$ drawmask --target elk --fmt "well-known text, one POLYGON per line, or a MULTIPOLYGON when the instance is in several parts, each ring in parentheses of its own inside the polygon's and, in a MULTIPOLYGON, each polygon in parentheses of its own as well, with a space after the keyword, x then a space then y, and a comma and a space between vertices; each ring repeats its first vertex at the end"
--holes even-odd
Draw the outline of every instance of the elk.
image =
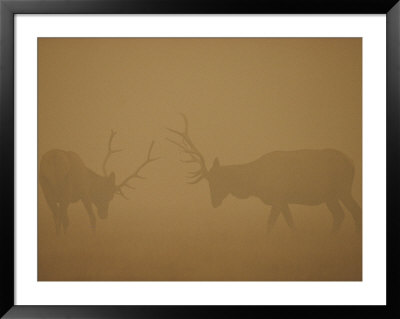
POLYGON ((332 233, 338 231, 344 219, 344 211, 340 202, 349 210, 353 217, 357 231, 361 230, 361 208, 352 196, 352 187, 355 169, 352 161, 343 153, 333 149, 281 151, 276 151, 266 154, 251 162, 238 165, 222 165, 216 157, 211 168, 207 169, 204 157, 192 141, 189 135, 188 122, 187 117, 182 113, 185 126, 183 132, 169 128, 167 129, 181 138, 182 142, 167 138, 172 143, 178 146, 188 156, 186 160, 180 160, 185 163, 196 163, 200 168, 187 176, 192 180, 187 183, 195 184, 203 180, 207 181, 209 186, 212 206, 216 209, 229 194, 240 199, 245 199, 251 196, 258 198, 265 204, 271 206, 271 210, 267 225, 268 234, 275 224, 279 215, 282 214, 286 222, 291 229, 295 229, 291 211, 289 207, 290 204, 317 205, 325 203, 333 218, 332 233))
POLYGON ((93 204, 95 207, 99 218, 103 219, 107 218, 109 205, 115 194, 120 195, 124 198, 128 199, 123 192, 123 187, 134 189, 128 182, 134 178, 145 178, 139 174, 144 167, 159 158, 151 158, 151 154, 154 142, 152 142, 147 153, 147 158, 134 172, 117 184, 114 171, 108 174, 106 169, 106 165, 111 155, 122 150, 116 149, 112 149, 112 142, 117 132, 112 130, 108 142, 108 149, 102 165, 103 172, 103 176, 96 173, 86 166, 78 154, 74 152, 55 149, 49 151, 43 155, 40 162, 39 179, 47 204, 52 212, 57 234, 59 233, 62 225, 65 234, 69 225, 68 208, 70 204, 80 201, 82 202, 88 214, 92 230, 96 229, 96 217, 93 211, 93 204))

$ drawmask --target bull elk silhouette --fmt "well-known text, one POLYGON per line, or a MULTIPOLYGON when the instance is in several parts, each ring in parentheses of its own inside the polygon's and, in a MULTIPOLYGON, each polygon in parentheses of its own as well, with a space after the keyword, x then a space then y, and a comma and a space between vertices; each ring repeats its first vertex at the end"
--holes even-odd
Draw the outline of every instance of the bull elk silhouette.
POLYGON ((108 215, 109 204, 115 194, 120 195, 127 199, 121 188, 125 187, 135 189, 127 183, 134 178, 145 178, 138 174, 146 165, 158 159, 159 158, 151 158, 151 152, 154 144, 154 140, 151 144, 148 151, 146 160, 131 174, 124 179, 120 184, 116 184, 115 172, 108 174, 106 169, 106 165, 111 155, 122 150, 112 150, 112 142, 116 132, 112 130, 108 142, 108 149, 102 165, 103 171, 103 176, 96 173, 85 165, 79 155, 71 151, 56 150, 51 150, 44 154, 40 162, 39 181, 47 203, 52 212, 57 233, 60 232, 61 224, 65 233, 69 225, 68 208, 70 204, 80 201, 82 202, 88 214, 91 227, 95 231, 96 223, 96 218, 92 208, 93 204, 97 210, 97 214, 101 219, 105 219, 108 215))
POLYGON ((244 199, 254 195, 264 203, 271 206, 271 211, 268 221, 267 229, 269 233, 281 212, 290 228, 295 229, 289 204, 316 205, 325 203, 333 217, 333 233, 338 231, 344 219, 344 212, 341 206, 340 202, 350 211, 355 222, 356 230, 361 230, 361 209, 351 194, 354 175, 354 166, 351 160, 341 152, 331 149, 312 150, 278 151, 268 153, 249 163, 238 165, 221 165, 216 157, 211 168, 207 169, 204 157, 194 144, 189 135, 187 117, 182 113, 185 127, 183 132, 168 128, 172 132, 182 138, 182 143, 168 138, 170 142, 176 145, 185 153, 189 155, 188 159, 181 161, 185 163, 195 163, 200 166, 199 170, 190 173, 191 184, 197 183, 204 179, 208 181, 211 197, 211 203, 214 208, 218 207, 229 194, 240 199, 244 199))

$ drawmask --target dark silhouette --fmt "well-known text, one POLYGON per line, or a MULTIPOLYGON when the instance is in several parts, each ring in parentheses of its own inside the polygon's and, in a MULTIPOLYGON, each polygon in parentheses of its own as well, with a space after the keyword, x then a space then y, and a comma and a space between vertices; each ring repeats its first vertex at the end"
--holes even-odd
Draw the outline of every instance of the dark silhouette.
POLYGON ((68 213, 68 206, 80 200, 83 204, 87 211, 92 229, 95 230, 96 224, 96 218, 93 212, 92 203, 96 207, 98 216, 103 219, 107 217, 109 204, 113 198, 115 193, 127 199, 122 190, 123 187, 132 188, 128 183, 131 178, 144 178, 138 174, 141 169, 151 162, 159 158, 151 158, 151 153, 154 143, 152 142, 148 151, 146 160, 130 175, 117 185, 115 181, 115 172, 108 174, 106 170, 106 164, 112 154, 122 150, 112 150, 111 145, 116 132, 112 131, 108 143, 108 150, 103 163, 103 177, 86 167, 79 155, 74 152, 59 150, 51 150, 44 154, 40 162, 39 181, 43 191, 46 200, 52 212, 56 228, 58 234, 62 225, 65 234, 69 224, 68 213))
POLYGON ((290 228, 295 229, 289 204, 317 205, 325 202, 333 217, 333 232, 338 231, 344 219, 344 212, 341 206, 340 202, 349 210, 354 219, 357 230, 361 230, 361 208, 351 195, 354 173, 354 166, 351 160, 344 154, 334 149, 283 151, 275 151, 264 155, 252 162, 239 165, 221 166, 217 157, 214 161, 213 166, 208 170, 203 156, 193 143, 189 136, 187 119, 184 114, 185 128, 183 132, 172 129, 168 129, 182 138, 182 144, 170 139, 167 139, 178 146, 191 157, 184 163, 196 163, 200 165, 199 170, 192 172, 190 178, 194 178, 190 183, 194 184, 204 179, 208 181, 210 190, 212 206, 215 208, 219 206, 227 195, 230 194, 238 198, 258 197, 264 203, 271 206, 271 212, 268 222, 268 232, 272 228, 281 212, 290 228))

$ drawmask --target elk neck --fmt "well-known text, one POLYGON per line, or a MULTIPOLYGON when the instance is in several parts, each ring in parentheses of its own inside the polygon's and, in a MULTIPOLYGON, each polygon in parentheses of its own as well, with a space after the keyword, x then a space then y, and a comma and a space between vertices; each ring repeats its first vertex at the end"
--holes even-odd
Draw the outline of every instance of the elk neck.
POLYGON ((93 192, 97 192, 98 186, 103 185, 106 177, 103 176, 98 174, 92 170, 88 168, 87 167, 87 171, 90 179, 90 195, 93 195, 93 192))
POLYGON ((255 194, 253 187, 253 174, 254 170, 252 170, 250 164, 241 164, 237 165, 229 165, 220 167, 221 172, 220 177, 220 183, 224 183, 225 189, 229 191, 229 193, 235 197, 243 199, 243 198, 247 198, 255 194))

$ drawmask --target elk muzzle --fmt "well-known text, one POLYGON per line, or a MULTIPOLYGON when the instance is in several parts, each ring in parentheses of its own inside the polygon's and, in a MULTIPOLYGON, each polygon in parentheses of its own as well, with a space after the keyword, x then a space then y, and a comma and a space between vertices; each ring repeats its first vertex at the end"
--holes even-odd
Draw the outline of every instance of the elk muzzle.
POLYGON ((109 202, 104 202, 100 204, 95 205, 97 206, 97 211, 99 218, 104 219, 108 217, 108 214, 109 202))

